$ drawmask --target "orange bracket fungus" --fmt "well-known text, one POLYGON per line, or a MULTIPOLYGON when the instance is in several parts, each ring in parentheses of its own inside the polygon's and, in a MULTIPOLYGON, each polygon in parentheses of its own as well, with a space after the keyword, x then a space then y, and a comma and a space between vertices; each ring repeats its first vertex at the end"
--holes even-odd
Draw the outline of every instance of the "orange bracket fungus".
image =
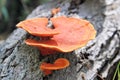
MULTIPOLYGON (((82 47, 86 45, 88 42, 89 41, 95 38, 96 34, 96 31, 93 26, 89 21, 82 19, 75 18, 71 17, 59 16, 60 17, 50 18, 50 19, 54 27, 54 29, 49 28, 47 27, 48 23, 48 19, 46 18, 35 18, 23 21, 17 24, 17 27, 23 28, 24 29, 31 34, 35 36, 41 37, 45 37, 45 38, 49 37, 49 39, 41 40, 27 39, 25 42, 26 44, 37 47, 40 49, 41 53, 43 56, 52 54, 56 52, 57 51, 66 53, 82 47)), ((40 68, 46 73, 44 74, 50 74, 52 69, 54 68, 54 70, 59 68, 57 67, 63 68, 64 67, 60 67, 66 65, 63 63, 67 61, 62 59, 60 59, 62 63, 61 62, 59 66, 56 65, 56 62, 59 61, 59 58, 58 61, 57 59, 54 64, 50 64, 46 63, 41 64, 40 68)), ((70 63, 66 62, 68 63, 67 65, 70 63)))
POLYGON ((41 64, 40 69, 45 73, 43 74, 47 75, 51 74, 53 70, 57 70, 65 68, 69 66, 69 61, 68 60, 63 58, 60 58, 56 60, 53 64, 44 62, 41 64))
POLYGON ((49 49, 58 51, 63 52, 70 52, 78 48, 82 47, 86 45, 89 40, 90 42, 90 40, 95 38, 96 32, 94 28, 88 21, 81 19, 73 18, 61 17, 57 17, 55 18, 51 18, 51 20, 53 24, 53 26, 56 28, 52 29, 58 31, 61 33, 54 35, 48 40, 42 41, 44 40, 38 41, 32 39, 28 39, 24 42, 26 42, 26 44, 38 47, 42 47, 47 48, 49 49))

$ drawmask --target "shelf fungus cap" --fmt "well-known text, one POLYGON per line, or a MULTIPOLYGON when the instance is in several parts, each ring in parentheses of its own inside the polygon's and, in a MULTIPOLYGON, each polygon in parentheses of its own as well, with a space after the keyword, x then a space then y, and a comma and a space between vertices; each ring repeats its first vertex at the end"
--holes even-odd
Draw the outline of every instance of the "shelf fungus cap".
POLYGON ((70 64, 68 60, 64 58, 58 58, 53 64, 44 62, 40 65, 40 69, 43 71, 45 75, 47 75, 51 74, 53 70, 56 70, 63 69, 69 66, 69 64, 70 64))
POLYGON ((50 28, 46 27, 48 24, 48 19, 46 18, 32 18, 34 19, 30 19, 22 21, 16 25, 17 27, 22 28, 31 34, 37 36, 51 36, 59 33, 59 32, 50 28))
POLYGON ((85 46, 88 42, 89 41, 95 38, 96 34, 96 31, 93 26, 89 21, 81 19, 70 17, 69 18, 64 16, 59 16, 61 17, 51 18, 51 20, 55 29, 53 30, 56 30, 60 32, 60 33, 56 35, 52 35, 54 36, 48 40, 42 41, 38 41, 30 39, 28 39, 24 42, 26 42, 26 44, 33 46, 39 47, 43 47, 46 48, 51 49, 62 52, 70 52, 81 47, 85 46))

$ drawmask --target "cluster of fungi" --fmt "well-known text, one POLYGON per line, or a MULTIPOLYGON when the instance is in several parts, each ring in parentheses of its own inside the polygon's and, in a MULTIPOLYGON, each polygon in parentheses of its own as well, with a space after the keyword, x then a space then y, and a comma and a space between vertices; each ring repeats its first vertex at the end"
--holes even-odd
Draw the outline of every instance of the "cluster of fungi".
MULTIPOLYGON (((35 18, 22 21, 16 25, 18 26, 16 27, 22 28, 32 35, 36 36, 41 38, 41 40, 29 39, 25 40, 25 43, 28 45, 37 47, 40 51, 43 56, 54 54, 58 52, 67 53, 79 48, 80 48, 86 45, 88 42, 89 41, 95 38, 96 34, 96 32, 93 26, 89 21, 72 17, 60 16, 58 17, 53 17, 49 19, 47 18, 35 18), (53 23, 51 24, 55 27, 53 29, 48 27, 47 28, 49 20, 53 23)), ((42 64, 41 62, 40 69, 45 73, 43 74, 47 75, 51 74, 53 70, 63 69, 64 68, 68 67, 70 63, 69 62, 67 59, 63 58, 58 58, 53 64, 44 62, 42 64)), ((53 10, 53 14, 56 14, 56 11, 60 11, 58 9, 57 10, 53 10)))

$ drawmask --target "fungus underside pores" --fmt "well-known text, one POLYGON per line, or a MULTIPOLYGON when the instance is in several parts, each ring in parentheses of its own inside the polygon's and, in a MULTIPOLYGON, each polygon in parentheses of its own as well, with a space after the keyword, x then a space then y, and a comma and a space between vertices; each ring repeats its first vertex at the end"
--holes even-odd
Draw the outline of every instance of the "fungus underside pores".
MULTIPOLYGON (((74 50, 82 47, 86 45, 88 42, 89 41, 95 38, 96 34, 96 31, 93 26, 89 21, 83 19, 73 18, 75 17, 58 16, 60 17, 56 17, 50 18, 50 19, 54 27, 54 29, 49 28, 47 27, 48 23, 48 18, 35 18, 22 21, 16 25, 18 26, 16 27, 22 28, 32 35, 39 37, 46 38, 46 39, 39 40, 29 39, 25 40, 25 43, 31 46, 34 46, 40 49, 41 53, 43 56, 55 54, 57 52, 61 52, 65 53, 70 52, 74 50)), ((53 64, 44 62, 40 65, 40 69, 46 74, 44 75, 48 75, 52 73, 52 70, 56 70, 61 69, 68 67, 70 63, 69 62, 67 59, 63 58, 58 58, 53 64)))

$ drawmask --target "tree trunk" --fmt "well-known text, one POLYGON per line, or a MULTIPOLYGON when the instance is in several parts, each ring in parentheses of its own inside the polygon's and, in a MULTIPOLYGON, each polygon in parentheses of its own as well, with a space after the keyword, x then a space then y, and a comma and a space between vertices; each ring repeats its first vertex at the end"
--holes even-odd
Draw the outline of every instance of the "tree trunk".
POLYGON ((68 54, 64 54, 60 53, 53 56, 42 57, 39 53, 39 52, 36 48, 29 46, 24 43, 24 40, 29 37, 31 36, 27 34, 27 32, 22 29, 16 29, 8 38, 4 43, 0 45, 0 80, 91 80, 100 79, 111 80, 114 73, 115 67, 114 65, 119 61, 120 61, 120 17, 119 19, 120 13, 120 8, 119 3, 120 5, 120 0, 56 0, 48 3, 37 7, 27 18, 42 17, 46 17, 50 18, 52 16, 51 11, 52 8, 55 8, 60 7, 62 11, 55 16, 63 15, 83 18, 89 20, 94 26, 97 31, 97 35, 95 39, 91 41, 84 47, 68 54), (64 57, 70 60, 71 65, 67 68, 62 70, 54 71, 52 75, 47 76, 43 76, 43 75, 39 68, 40 63, 43 59, 44 60, 53 62, 56 58, 60 58, 58 57, 64 57))

